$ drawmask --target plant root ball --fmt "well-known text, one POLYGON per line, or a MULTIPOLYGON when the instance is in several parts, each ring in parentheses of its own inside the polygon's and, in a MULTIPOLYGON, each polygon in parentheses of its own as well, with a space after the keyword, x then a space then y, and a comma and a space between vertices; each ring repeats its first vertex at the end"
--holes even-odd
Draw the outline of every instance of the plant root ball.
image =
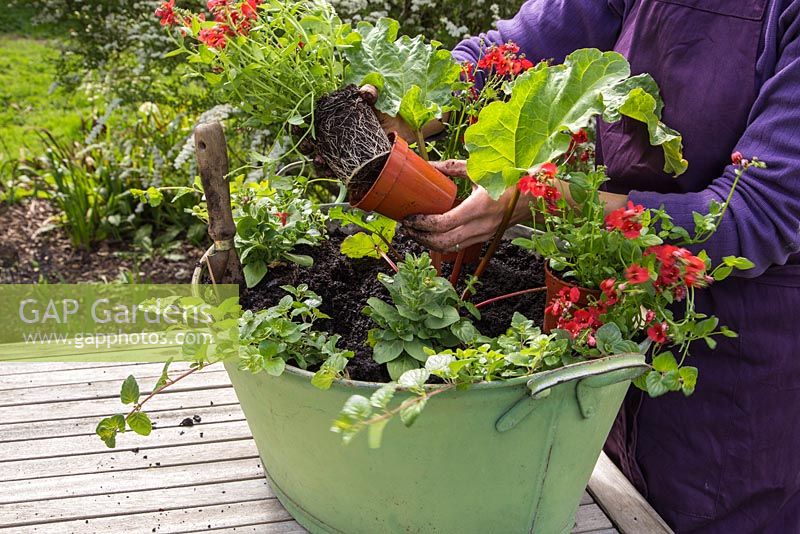
POLYGON ((353 84, 322 97, 316 105, 314 122, 316 138, 316 150, 335 176, 349 186, 350 178, 357 169, 367 162, 391 150, 391 145, 372 107, 365 102, 358 88, 353 84))

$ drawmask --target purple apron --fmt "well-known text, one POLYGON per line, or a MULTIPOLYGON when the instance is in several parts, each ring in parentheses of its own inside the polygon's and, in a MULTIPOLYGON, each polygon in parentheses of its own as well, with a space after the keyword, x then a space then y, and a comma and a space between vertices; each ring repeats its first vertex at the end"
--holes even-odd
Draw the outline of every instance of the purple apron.
MULTIPOLYGON (((800 533, 800 329, 791 321, 800 303, 800 290, 766 274, 756 279, 732 278, 696 295, 697 309, 719 316, 721 323, 740 333, 739 339, 721 339, 715 352, 695 343, 689 363, 700 369, 697 392, 690 399, 674 393, 654 400, 632 389, 605 447, 609 455, 677 532, 740 533, 800 533)), ((664 174, 661 150, 650 148, 644 126, 628 121, 600 126, 600 147, 612 181, 608 190, 625 193, 633 189, 666 193, 700 191, 721 174, 744 128, 758 90, 756 67, 767 0, 640 0, 626 16, 615 48, 629 59, 634 73, 650 72, 659 83, 665 103, 664 122, 684 134, 685 155, 690 164, 687 174, 677 179, 664 174)))

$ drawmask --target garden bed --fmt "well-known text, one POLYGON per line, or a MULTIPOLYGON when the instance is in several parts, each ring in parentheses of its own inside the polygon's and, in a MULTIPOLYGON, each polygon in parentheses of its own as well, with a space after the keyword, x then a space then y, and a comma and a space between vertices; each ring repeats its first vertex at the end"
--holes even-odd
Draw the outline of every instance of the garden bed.
POLYGON ((187 243, 182 243, 171 260, 162 256, 147 257, 129 241, 105 241, 90 250, 73 248, 63 229, 54 224, 55 211, 51 204, 43 200, 31 199, 28 203, 9 206, 0 206, 0 218, 3 222, 0 232, 0 283, 34 283, 47 282, 56 283, 101 282, 120 280, 160 283, 190 283, 193 263, 202 256, 202 251, 187 243))
MULTIPOLYGON (((343 255, 340 250, 341 241, 348 235, 340 229, 333 229, 328 240, 315 247, 298 247, 297 253, 306 254, 314 258, 314 265, 308 269, 291 263, 271 269, 265 281, 241 295, 244 308, 256 311, 275 305, 286 293, 280 286, 306 284, 322 298, 321 310, 335 319, 317 322, 320 329, 342 336, 341 346, 356 353, 347 367, 350 377, 356 380, 383 382, 391 381, 385 367, 374 362, 371 349, 366 343, 368 331, 376 325, 361 312, 370 296, 389 300, 388 293, 377 277, 379 273, 391 274, 391 270, 383 260, 368 258, 353 260, 343 255)), ((544 268, 540 259, 510 243, 504 243, 500 248, 475 295, 470 300, 475 303, 524 289, 539 287, 544 284, 544 268)), ((495 337, 506 331, 514 313, 518 311, 541 326, 544 317, 545 293, 535 293, 526 296, 505 300, 482 309, 482 319, 475 325, 483 334, 495 337)), ((402 254, 409 253, 422 254, 424 249, 401 232, 395 236, 394 246, 402 254)), ((445 265, 443 274, 448 275, 449 266, 445 265)))

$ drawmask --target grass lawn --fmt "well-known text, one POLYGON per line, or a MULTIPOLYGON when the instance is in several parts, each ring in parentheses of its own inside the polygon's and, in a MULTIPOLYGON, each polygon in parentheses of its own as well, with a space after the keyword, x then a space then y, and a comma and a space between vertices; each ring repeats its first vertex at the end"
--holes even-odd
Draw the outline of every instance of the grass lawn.
POLYGON ((80 133, 81 116, 88 117, 89 105, 84 95, 72 95, 53 87, 55 72, 54 60, 58 58, 58 51, 54 43, 47 39, 54 32, 45 28, 33 27, 30 22, 30 12, 25 8, 13 8, 4 12, 0 10, 0 162, 9 157, 19 157, 22 148, 27 156, 34 155, 39 151, 40 144, 35 132, 38 128, 50 130, 57 138, 74 137, 80 133))

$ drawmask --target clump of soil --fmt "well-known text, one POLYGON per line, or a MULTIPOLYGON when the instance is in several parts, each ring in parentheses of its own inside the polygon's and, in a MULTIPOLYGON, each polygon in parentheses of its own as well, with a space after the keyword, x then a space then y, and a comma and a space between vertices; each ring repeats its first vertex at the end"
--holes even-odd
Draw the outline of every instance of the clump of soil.
MULTIPOLYGON (((351 177, 357 169, 377 156, 388 153, 391 149, 391 145, 372 107, 365 102, 356 86, 350 85, 344 88, 324 96, 318 102, 315 109, 314 122, 317 152, 338 179, 348 184, 351 177)), ((376 172, 369 185, 377 176, 376 172)))
POLYGON ((0 284, 111 282, 124 275, 142 283, 190 283, 195 263, 203 254, 202 250, 188 243, 184 243, 167 258, 162 256, 146 257, 129 241, 103 241, 90 250, 77 249, 72 246, 67 235, 57 223, 55 210, 46 200, 30 199, 25 202, 11 206, 0 205, 0 277, 0 284))
MULTIPOLYGON (((386 382, 390 380, 385 366, 373 362, 371 349, 367 344, 367 333, 375 325, 362 312, 368 298, 377 297, 389 301, 388 292, 377 279, 378 273, 391 274, 391 270, 383 260, 369 259, 353 260, 342 255, 339 249, 346 232, 336 228, 331 230, 330 239, 315 247, 304 247, 297 252, 314 257, 314 265, 310 268, 302 268, 294 264, 279 266, 271 270, 266 280, 256 287, 242 292, 242 303, 245 309, 258 310, 275 305, 285 294, 281 286, 305 283, 323 298, 321 309, 333 319, 317 322, 316 328, 343 336, 339 346, 355 351, 355 356, 347 368, 351 378, 355 380, 386 382)), ((528 288, 544 286, 544 268, 540 259, 508 242, 500 247, 484 277, 476 295, 470 299, 474 303, 528 288)), ((496 336, 506 331, 515 312, 519 312, 541 325, 544 315, 545 297, 543 293, 536 293, 499 302, 482 309, 482 319, 475 326, 485 335, 496 336)), ((425 249, 403 234, 401 229, 395 239, 394 246, 402 254, 409 253, 422 254, 425 249)))

